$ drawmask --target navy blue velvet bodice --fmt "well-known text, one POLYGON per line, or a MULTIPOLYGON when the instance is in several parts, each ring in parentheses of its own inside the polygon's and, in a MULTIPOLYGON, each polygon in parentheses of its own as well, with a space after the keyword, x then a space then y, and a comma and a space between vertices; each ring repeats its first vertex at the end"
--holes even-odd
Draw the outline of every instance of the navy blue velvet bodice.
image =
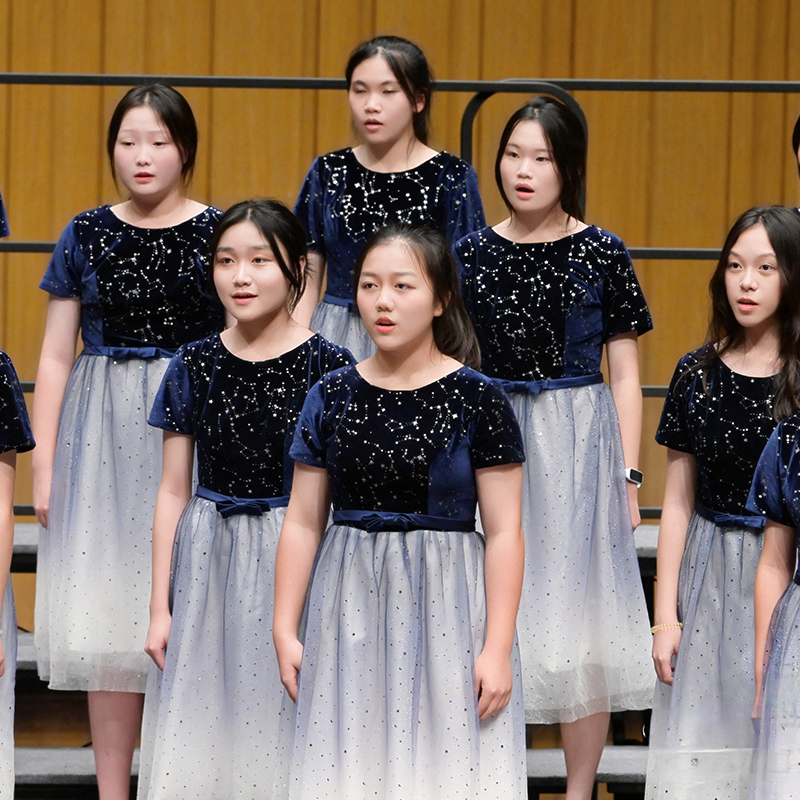
POLYGON ((231 497, 275 497, 289 494, 294 468, 288 454, 297 421, 308 391, 326 372, 353 362, 350 353, 317 335, 276 358, 260 362, 245 361, 231 354, 217 334, 182 347, 170 362, 150 414, 149 423, 165 430, 195 437, 200 486, 231 497))
POLYGON ((0 238, 7 237, 9 234, 9 229, 5 209, 3 203, 2 196, 0 193, 0 238))
POLYGON ((745 514, 747 498, 756 465, 765 445, 776 425, 772 415, 774 396, 773 379, 744 376, 733 372, 719 359, 715 360, 707 375, 707 392, 703 390, 701 370, 688 371, 701 360, 705 347, 686 355, 679 361, 672 378, 656 436, 656 442, 672 449, 692 454, 697 462, 697 501, 708 508, 729 514, 745 514))
POLYGON ((211 233, 222 212, 210 207, 188 221, 166 228, 140 228, 121 221, 107 205, 76 216, 62 233, 40 287, 58 297, 81 297, 81 327, 84 346, 138 347, 153 346, 171 350, 220 330, 223 324, 223 311, 219 302, 211 297, 206 286, 207 250, 211 233))
POLYGON ((462 520, 474 518, 476 503, 474 469, 525 461, 519 428, 507 398, 498 385, 466 366, 422 388, 406 391, 385 390, 365 381, 354 366, 327 375, 308 395, 290 454, 297 461, 327 469, 334 510, 359 510, 427 515, 462 520))
POLYGON ((23 452, 33 449, 35 444, 32 433, 28 414, 17 374, 9 357, 4 352, 0 351, 0 452, 7 452, 13 450, 23 452))
POLYGON ((481 350, 481 369, 488 375, 508 380, 538 380, 580 376, 599 372, 604 342, 611 336, 632 331, 642 334, 652 328, 652 321, 627 250, 617 237, 593 226, 552 243, 518 243, 505 239, 490 228, 485 228, 464 238, 456 244, 454 251, 462 272, 462 288, 467 309, 475 327, 481 350))
POLYGON ((295 206, 295 214, 308 232, 309 248, 324 255, 327 267, 327 293, 352 301, 353 269, 362 246, 375 231, 390 222, 399 221, 435 229, 452 242, 484 225, 485 221, 475 171, 468 163, 447 152, 441 152, 414 169, 395 173, 374 172, 361 165, 350 148, 316 158, 308 173, 295 206))

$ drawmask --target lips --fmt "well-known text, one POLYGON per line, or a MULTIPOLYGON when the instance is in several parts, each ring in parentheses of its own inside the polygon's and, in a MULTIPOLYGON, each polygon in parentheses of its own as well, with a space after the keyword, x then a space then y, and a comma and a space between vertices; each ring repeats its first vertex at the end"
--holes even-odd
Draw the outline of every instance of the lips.
POLYGON ((256 295, 252 293, 248 292, 236 292, 231 295, 237 304, 244 304, 256 297, 256 295))
POLYGON ((376 320, 375 326, 378 331, 388 332, 394 329, 395 323, 390 319, 385 317, 381 317, 376 320))
POLYGON ((757 303, 751 299, 747 298, 741 298, 737 300, 737 305, 741 308, 745 309, 749 309, 757 307, 757 303))
POLYGON ((137 182, 145 182, 150 180, 154 178, 154 176, 152 173, 144 172, 138 172, 133 176, 137 182))
POLYGON ((372 131, 376 131, 382 127, 382 123, 375 119, 370 118, 364 122, 364 126, 367 130, 372 131))
POLYGON ((518 196, 525 198, 531 197, 534 193, 533 188, 527 184, 521 183, 515 184, 515 191, 518 196))

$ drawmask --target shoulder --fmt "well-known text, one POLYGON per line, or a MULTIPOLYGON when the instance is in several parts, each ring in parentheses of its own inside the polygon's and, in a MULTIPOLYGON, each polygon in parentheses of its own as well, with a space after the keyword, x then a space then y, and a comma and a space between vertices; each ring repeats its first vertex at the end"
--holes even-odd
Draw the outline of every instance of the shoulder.
POLYGON ((453 383, 459 387, 466 396, 470 395, 476 399, 479 405, 485 402, 494 402, 499 401, 504 404, 508 402, 505 392, 495 380, 468 366, 464 365, 449 376, 453 379, 453 383))
POLYGON ((355 358, 348 349, 332 342, 319 334, 315 334, 307 341, 311 352, 337 368, 355 363, 355 358))
POLYGON ((450 183, 462 183, 469 179, 473 178, 477 179, 477 175, 473 166, 466 161, 457 156, 446 151, 440 151, 421 166, 427 165, 435 170, 450 183))
POLYGON ((312 163, 309 173, 322 173, 336 171, 344 169, 358 163, 352 152, 352 148, 344 148, 317 157, 312 163))
POLYGON ((181 363, 191 368, 211 358, 215 359, 221 354, 226 352, 222 344, 219 332, 206 337, 180 346, 173 357, 171 364, 181 363))
POLYGON ((478 252, 499 238, 491 227, 487 226, 478 230, 465 235, 456 242, 453 247, 455 253, 460 256, 467 256, 478 252))
POLYGON ((590 223, 587 228, 577 234, 574 238, 576 244, 583 242, 594 252, 598 254, 604 254, 611 258, 621 258, 626 262, 630 262, 630 256, 622 239, 613 233, 590 223))
POLYGON ((105 205, 82 212, 74 217, 66 226, 61 238, 70 237, 77 241, 81 241, 101 230, 106 230, 111 226, 117 228, 121 227, 121 222, 111 209, 111 205, 105 205))

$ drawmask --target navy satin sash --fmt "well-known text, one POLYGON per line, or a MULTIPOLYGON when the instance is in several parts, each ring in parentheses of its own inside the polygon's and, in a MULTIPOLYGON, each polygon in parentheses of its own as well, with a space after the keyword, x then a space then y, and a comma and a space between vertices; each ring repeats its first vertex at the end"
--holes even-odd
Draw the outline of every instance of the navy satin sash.
POLYGON ((244 514, 252 516, 262 516, 263 512, 288 505, 289 496, 284 496, 269 498, 238 498, 221 494, 198 485, 194 494, 204 499, 214 502, 217 510, 224 519, 237 514, 244 514))
POLYGON ((323 297, 323 301, 330 304, 346 307, 351 313, 354 311, 354 302, 351 300, 339 297, 326 292, 323 297))
POLYGON ((143 359, 168 358, 172 358, 178 350, 152 346, 140 347, 116 347, 101 345, 86 345, 81 353, 91 355, 103 355, 118 360, 143 359))
POLYGON ((333 512, 333 524, 341 524, 366 530, 370 532, 394 531, 430 530, 461 532, 471 532, 475 530, 475 520, 453 519, 445 517, 411 513, 387 512, 356 510, 342 510, 333 512))
POLYGON ((577 387, 598 384, 603 382, 603 373, 592 373, 587 375, 530 381, 520 381, 495 378, 494 381, 500 385, 507 393, 527 393, 536 395, 543 391, 556 389, 577 387))
POLYGON ((698 515, 720 527, 748 528, 763 529, 766 523, 766 517, 758 515, 734 515, 715 511, 706 507, 697 502, 695 506, 695 511, 698 515))

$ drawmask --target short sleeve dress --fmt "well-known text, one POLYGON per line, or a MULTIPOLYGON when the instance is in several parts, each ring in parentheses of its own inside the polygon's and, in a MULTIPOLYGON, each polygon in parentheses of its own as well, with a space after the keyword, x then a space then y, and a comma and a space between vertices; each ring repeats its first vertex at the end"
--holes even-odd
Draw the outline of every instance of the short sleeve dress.
MULTIPOLYGON (((2 597, 0 617, 0 635, 5 657, 5 672, 0 678, 0 797, 11 798, 14 794, 14 730, 15 684, 17 641, 17 626, 10 575, 0 576, 0 584, 5 583, 5 591, 2 597)), ((0 351, 0 454, 11 451, 24 452, 33 449, 34 443, 27 411, 19 381, 10 359, 4 352, 0 351)))
POLYGON ((437 230, 451 243, 486 224, 476 174, 471 165, 444 150, 417 167, 403 172, 383 173, 372 171, 361 165, 349 147, 317 158, 308 173, 295 206, 295 213, 307 231, 309 248, 325 257, 327 273, 327 285, 324 300, 318 305, 311 326, 330 340, 349 348, 359 361, 376 351, 358 316, 351 311, 353 303, 353 270, 361 248, 373 233, 390 222, 400 221, 437 230))
MULTIPOLYGON (((800 767, 797 762, 800 749, 800 712, 797 707, 800 694, 800 674, 797 667, 800 654, 800 572, 799 569, 775 607, 768 634, 763 676, 760 728, 753 760, 751 799, 756 800, 789 800, 800 797, 800 767)), ((780 423, 770 438, 756 469, 748 505, 751 511, 765 515, 769 519, 795 529, 795 537, 800 530, 800 414, 780 423)))
POLYGON ((653 326, 627 250, 618 237, 592 225, 563 239, 544 243, 516 243, 487 228, 463 238, 454 248, 461 269, 464 299, 481 347, 482 369, 507 389, 521 428, 526 451, 523 491, 523 526, 526 544, 526 568, 517 626, 522 658, 526 716, 528 723, 570 722, 600 712, 649 708, 653 688, 649 626, 632 529, 619 424, 613 399, 600 371, 603 346, 610 336, 631 332, 643 334, 653 326))
POLYGON ((735 373, 717 358, 707 370, 698 368, 707 351, 706 347, 683 356, 674 372, 655 439, 662 445, 693 456, 697 466, 696 506, 689 525, 679 576, 677 617, 683 624, 672 687, 658 682, 653 702, 646 798, 669 800, 674 797, 742 799, 748 797, 750 758, 754 739, 751 713, 754 696, 753 663, 753 608, 755 575, 761 549, 764 517, 747 512, 746 501, 757 461, 776 424, 772 416, 774 397, 773 379, 746 376, 735 373))
POLYGON ((284 694, 272 642, 272 615, 276 548, 294 472, 288 451, 307 391, 327 372, 352 362, 352 355, 316 335, 276 358, 258 362, 244 361, 229 352, 217 334, 180 349, 168 368, 150 415, 150 425, 195 438, 199 486, 182 516, 175 535, 170 592, 172 619, 164 673, 151 663, 145 703, 138 797, 151 800, 211 800, 253 796, 254 787, 269 788, 281 772, 278 758, 279 715, 284 694))
POLYGON ((144 692, 148 659, 143 650, 148 625, 152 520, 161 467, 161 436, 147 426, 147 415, 170 359, 179 346, 222 329, 223 309, 206 291, 207 243, 221 211, 210 207, 188 220, 170 228, 140 228, 121 221, 107 205, 79 215, 65 228, 40 286, 56 298, 80 298, 83 350, 72 369, 61 410, 53 469, 48 529, 41 528, 38 555, 35 630, 39 675, 57 689, 144 692))
POLYGON ((473 671, 485 637, 484 539, 475 529, 475 469, 523 461, 519 431, 506 397, 490 380, 466 367, 413 391, 390 391, 367 383, 353 366, 328 374, 308 395, 290 454, 296 461, 328 470, 334 521, 325 534, 316 557, 306 603, 303 659, 300 672, 289 785, 277 795, 306 800, 338 797, 356 800, 464 800, 526 797, 524 721, 517 649, 513 651, 514 688, 509 706, 483 724, 478 721, 473 671))

